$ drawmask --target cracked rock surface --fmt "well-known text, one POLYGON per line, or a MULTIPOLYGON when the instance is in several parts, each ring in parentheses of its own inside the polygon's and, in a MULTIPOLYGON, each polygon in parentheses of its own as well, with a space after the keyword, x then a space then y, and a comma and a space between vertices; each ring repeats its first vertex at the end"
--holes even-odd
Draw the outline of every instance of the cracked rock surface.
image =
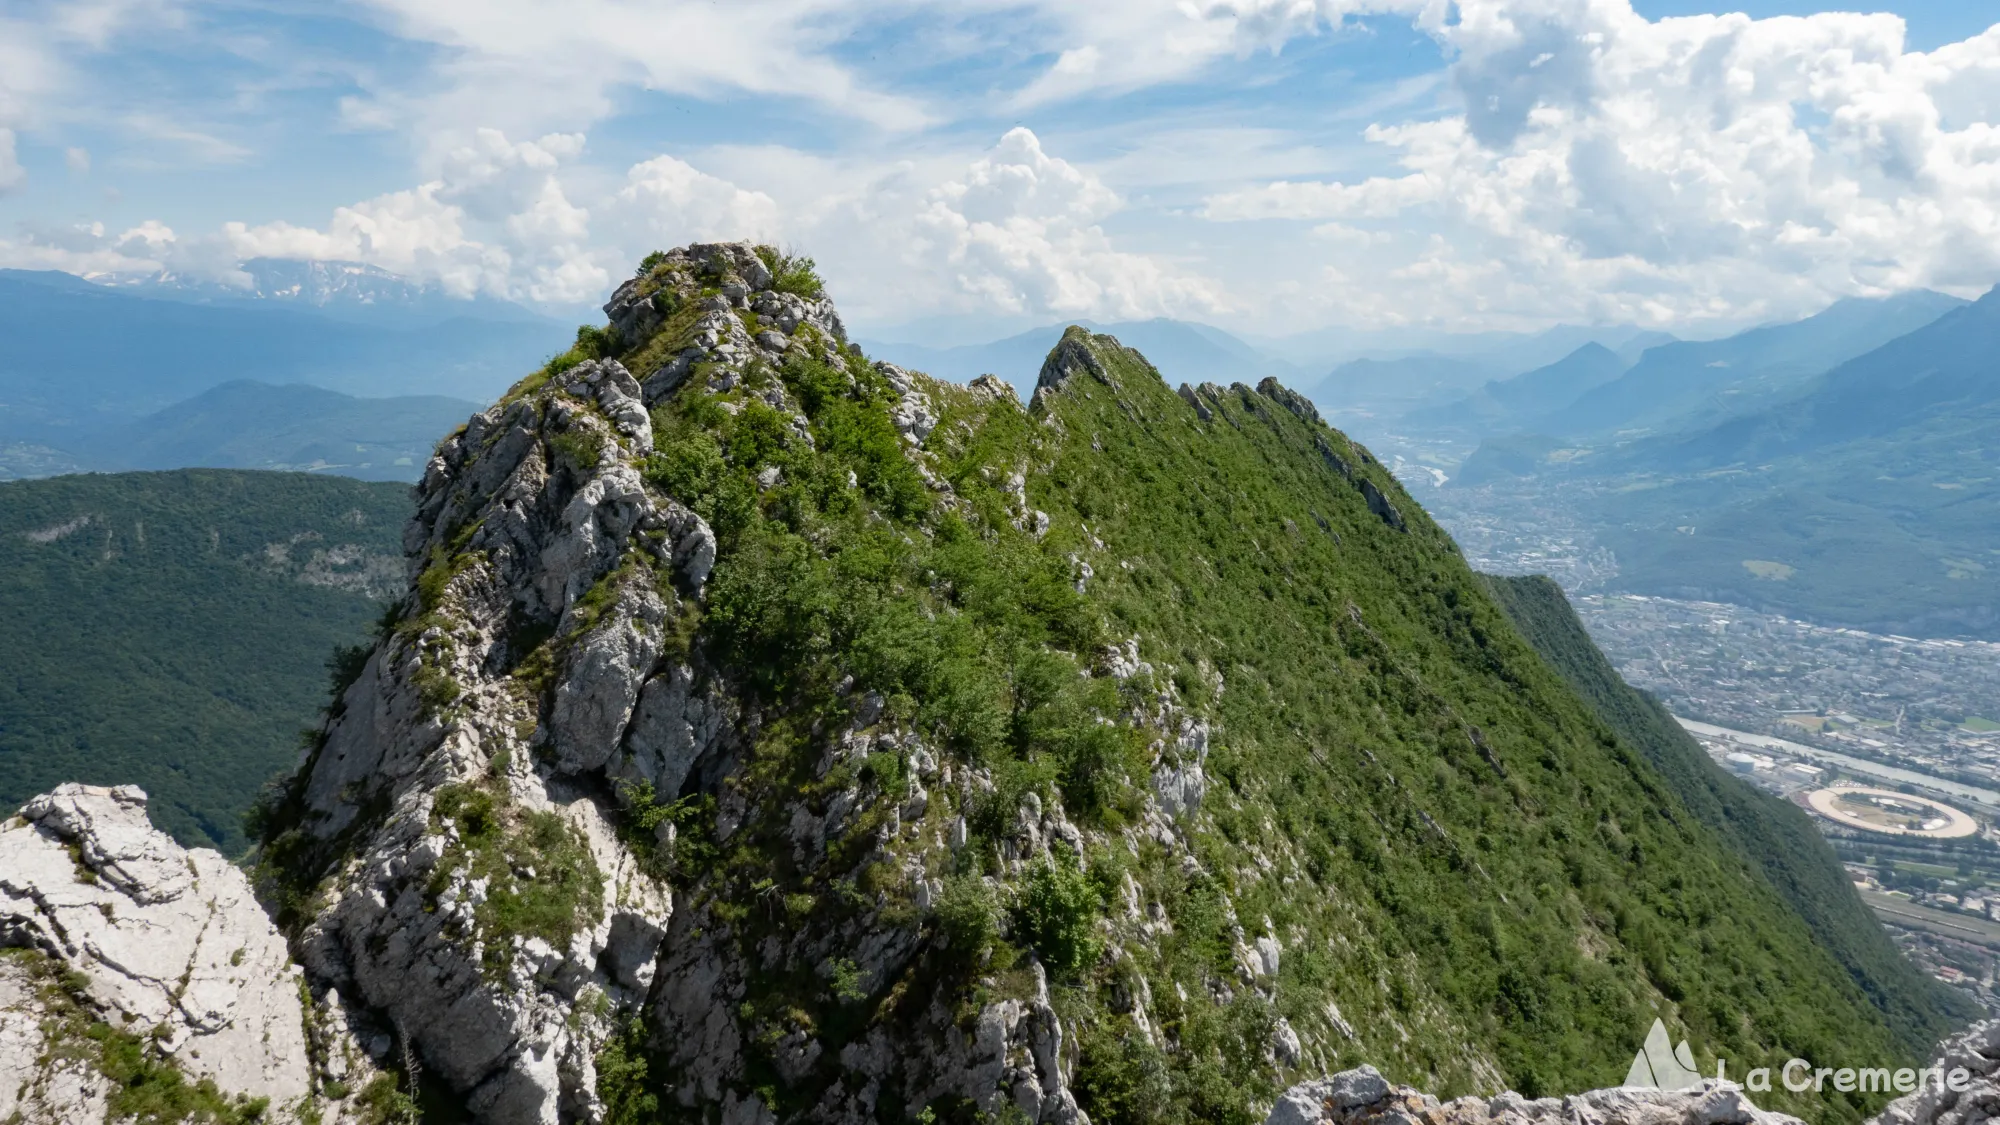
MULTIPOLYGON (((268 1099, 275 1107, 298 1107, 312 1090, 313 1070, 307 1040, 310 1014, 301 1003, 302 975, 241 871, 211 849, 184 849, 147 823, 145 794, 135 787, 109 788, 67 784, 31 801, 0 829, 0 945, 30 950, 65 968, 97 1019, 144 1036, 191 1080, 210 1079, 224 1094, 268 1099)), ((102 1120, 103 1080, 73 1059, 49 1050, 31 976, 16 959, 0 966, 0 1121, 18 1107, 26 1120, 102 1120), (38 1118, 36 1106, 60 1115, 38 1118)))

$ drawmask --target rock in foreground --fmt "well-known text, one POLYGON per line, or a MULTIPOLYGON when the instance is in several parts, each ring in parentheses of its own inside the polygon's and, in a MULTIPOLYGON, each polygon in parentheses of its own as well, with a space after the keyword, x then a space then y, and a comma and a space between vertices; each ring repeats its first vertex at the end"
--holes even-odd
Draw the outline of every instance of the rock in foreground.
POLYGON ((1391 1086, 1373 1067, 1365 1066, 1327 1078, 1294 1086, 1283 1094, 1266 1119, 1266 1125, 1577 1125, 1798 1125, 1798 1118, 1757 1109, 1736 1084, 1711 1080, 1677 1091, 1619 1086, 1561 1098, 1529 1099, 1510 1091, 1489 1099, 1469 1096, 1445 1102, 1407 1086, 1391 1086))
POLYGON ((1971 1075, 1965 1090, 1940 1089, 1930 1086, 1892 1102, 1872 1125, 1979 1125, 2000 1116, 2000 1020, 1988 1020, 1975 1025, 1943 1041, 1931 1057, 1930 1066, 1947 1073, 1961 1067, 1971 1075))
POLYGON ((134 787, 105 788, 68 784, 34 799, 0 829, 0 944, 9 947, 0 959, 0 1121, 97 1122, 127 1115, 126 1087, 176 1085, 197 1104, 242 1109, 264 1104, 268 1120, 295 1121, 311 1101, 315 1075, 307 1035, 321 1036, 321 1052, 343 1053, 330 1030, 310 1029, 301 974, 242 872, 211 849, 185 850, 147 822, 145 793, 134 787))

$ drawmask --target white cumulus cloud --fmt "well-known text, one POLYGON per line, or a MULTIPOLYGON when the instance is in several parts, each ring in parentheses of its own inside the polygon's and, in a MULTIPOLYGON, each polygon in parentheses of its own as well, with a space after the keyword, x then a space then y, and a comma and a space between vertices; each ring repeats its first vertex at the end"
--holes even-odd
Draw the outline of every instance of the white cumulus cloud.
POLYGON ((771 196, 761 191, 743 189, 724 179, 705 173, 672 155, 662 155, 630 167, 625 183, 614 199, 613 210, 623 224, 623 241, 634 247, 643 243, 658 249, 695 241, 754 239, 774 242, 782 237, 780 207, 771 196))
POLYGON ((1458 55, 1451 71, 1464 111, 1440 119, 1371 128, 1366 137, 1394 154, 1402 173, 1347 182, 1274 182, 1212 195, 1202 213, 1211 220, 1334 219, 1403 236, 1340 261, 1332 298, 1368 313, 1397 318, 1413 307, 1498 318, 1559 316, 1654 320, 1799 311, 1834 296, 1928 286, 1979 291, 2000 275, 2000 29, 1929 53, 1907 51, 1899 17, 1834 13, 1759 20, 1732 14, 1647 21, 1624 0, 1460 0, 1458 21, 1430 27, 1458 55))
POLYGON ((496 130, 482 129, 467 143, 445 151, 438 179, 337 209, 323 228, 281 222, 252 226, 237 222, 225 223, 220 238, 234 260, 261 256, 362 261, 413 277, 438 282, 446 291, 463 296, 484 293, 532 301, 575 302, 594 298, 611 276, 594 259, 588 210, 571 203, 557 174, 562 164, 582 152, 581 135, 551 135, 534 141, 512 142, 496 130))
POLYGON ((992 312, 1109 317, 1185 314, 1214 310, 1222 303, 1213 287, 1171 260, 1119 247, 1102 225, 1126 205, 1099 177, 1046 151, 1034 132, 1017 127, 984 152, 880 166, 865 160, 842 162, 781 149, 740 150, 717 156, 732 167, 726 178, 669 154, 635 165, 606 212, 618 217, 614 256, 628 263, 645 251, 700 239, 746 238, 796 246, 814 255, 848 315, 889 323, 935 313, 992 312))
POLYGON ((1223 302, 1208 282, 1181 273, 1156 257, 1118 250, 1099 224, 1123 206, 1116 193, 1093 175, 1045 152, 1034 132, 1016 127, 960 175, 929 190, 913 223, 922 265, 942 276, 965 305, 1008 312, 1129 317, 1216 310, 1223 302))

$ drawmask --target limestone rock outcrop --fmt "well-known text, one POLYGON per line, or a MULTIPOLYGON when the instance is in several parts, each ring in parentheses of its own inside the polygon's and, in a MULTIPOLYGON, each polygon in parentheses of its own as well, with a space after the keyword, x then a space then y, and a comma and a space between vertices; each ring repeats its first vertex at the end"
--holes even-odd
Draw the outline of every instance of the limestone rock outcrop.
POLYGON ((1977 1125, 2000 1116, 2000 1020, 1986 1020, 1940 1042, 1928 1065, 1947 1075, 1962 1067, 1969 1077, 1962 1090, 1953 1090, 1950 1083, 1926 1082, 1920 1090, 1893 1101, 1871 1125, 1977 1125))
POLYGON ((0 1120, 103 1121, 110 1087, 80 1044, 51 1042, 70 1037, 57 1010, 67 1008, 145 1042, 191 1082, 209 1081, 226 1098, 264 1099, 278 1119, 291 1120, 314 1100, 316 1080, 328 1072, 323 1060, 354 1052, 316 1004, 304 1003, 303 976, 241 870, 210 849, 186 850, 149 824, 142 790, 65 784, 30 802, 0 828, 0 945, 15 951, 0 961, 0 1120))
POLYGON ((1635 1087, 1613 1087, 1565 1097, 1530 1099, 1509 1091, 1488 1099, 1469 1095, 1446 1102, 1409 1087, 1392 1085, 1370 1066, 1364 1066, 1329 1077, 1293 1086, 1281 1096, 1266 1118, 1266 1125, 1498 1125, 1801 1125, 1795 1117, 1758 1109, 1736 1084, 1712 1080, 1674 1091, 1635 1087))
MULTIPOLYGON (((695 395, 730 413, 767 408, 783 442, 814 442, 803 406, 773 370, 794 357, 880 380, 898 441, 932 491, 948 491, 917 450, 939 422, 935 380, 887 365, 860 367, 830 302, 775 288, 780 278, 756 247, 696 245, 656 256, 606 304, 610 358, 581 357, 552 364, 441 444, 417 490, 417 513, 404 540, 415 567, 412 591, 275 806, 284 831, 266 843, 274 897, 291 901, 297 947, 316 993, 337 994, 366 1014, 360 1040, 376 1060, 454 1092, 478 1121, 506 1125, 603 1120, 598 1060, 616 1037, 641 1028, 644 1049, 678 1076, 670 1095, 687 1107, 717 1106, 726 1122, 772 1119, 745 1054, 770 1026, 745 1010, 746 981, 760 971, 844 978, 861 991, 895 978, 918 951, 922 932, 878 908, 852 926, 769 938, 749 960, 734 935, 744 921, 670 889, 667 875, 682 827, 725 841, 753 811, 730 783, 754 747, 761 717, 746 707, 732 675, 689 644, 717 561, 717 535, 663 480, 650 406, 695 395)), ((938 1003, 907 1026, 844 1047, 837 1065, 851 1077, 830 1090, 813 1116, 824 1121, 872 1120, 881 1098, 961 1097, 994 1112, 1007 1102, 1061 1125, 1082 1119, 1067 1085, 1063 1030, 1045 996, 992 1002, 961 1032, 957 1013, 938 1003)), ((917 739, 885 722, 879 702, 838 739, 822 773, 886 755, 907 761, 915 795, 900 804, 881 837, 924 815, 923 786, 940 782, 938 765, 917 739)), ((800 863, 818 863, 879 797, 851 780, 827 802, 796 795, 785 813, 800 863)), ((834 1065, 810 1030, 796 1028, 759 1047, 789 1085, 834 1065)), ((787 484, 774 466, 755 477, 764 492, 787 484)), ((873 862, 881 853, 865 848, 843 862, 873 862)))

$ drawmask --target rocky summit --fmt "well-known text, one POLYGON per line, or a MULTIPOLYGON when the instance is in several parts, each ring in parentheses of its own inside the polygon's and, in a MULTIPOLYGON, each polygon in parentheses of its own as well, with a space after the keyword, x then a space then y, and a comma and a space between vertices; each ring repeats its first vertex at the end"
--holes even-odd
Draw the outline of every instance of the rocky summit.
MULTIPOLYGON (((119 1119, 493 1123, 1037 1122, 1562 1121, 1758 1125, 1775 1120, 1724 1090, 1559 1097, 1616 1082, 1656 1018, 1689 1044, 1698 1067, 1778 1065, 1797 1054, 1912 1060, 1927 1044, 1909 1041, 1752 861, 1709 827, 1530 647, 1450 541, 1375 459, 1278 383, 1167 387, 1142 355, 1076 328, 1047 356, 1029 403, 992 375, 959 386, 868 359, 851 343, 810 262, 744 243, 653 254, 576 343, 437 446, 404 539, 411 582, 365 659, 351 659, 296 769, 258 802, 253 880, 146 829, 137 792, 63 789, 30 804, 0 838, 7 1008, 0 1061, 24 1121, 71 1101, 119 1119), (1451 1101, 1394 1090, 1364 1063, 1451 1101)), ((1770 1111, 1859 1123, 1883 1097, 1770 1095, 1770 1111)))

